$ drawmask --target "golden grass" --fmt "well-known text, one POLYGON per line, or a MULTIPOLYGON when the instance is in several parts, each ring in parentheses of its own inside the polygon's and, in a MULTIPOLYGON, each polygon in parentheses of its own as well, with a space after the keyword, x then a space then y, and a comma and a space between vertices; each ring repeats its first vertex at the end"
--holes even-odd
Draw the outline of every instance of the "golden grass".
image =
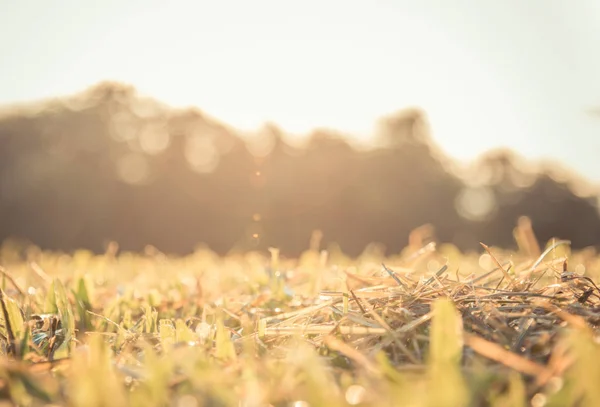
POLYGON ((254 252, 220 257, 204 248, 187 257, 170 257, 155 250, 144 255, 110 252, 99 257, 83 250, 69 255, 32 249, 19 253, 7 245, 1 250, 0 333, 0 397, 17 405, 128 406, 379 406, 451 406, 600 405, 600 350, 597 342, 600 317, 600 292, 595 284, 600 270, 600 258, 592 249, 571 253, 567 241, 551 241, 543 253, 524 226, 519 235, 520 250, 509 252, 484 245, 482 252, 465 254, 450 245, 428 246, 383 259, 378 252, 367 252, 355 259, 314 247, 298 259, 284 259, 273 249, 268 255, 254 252))

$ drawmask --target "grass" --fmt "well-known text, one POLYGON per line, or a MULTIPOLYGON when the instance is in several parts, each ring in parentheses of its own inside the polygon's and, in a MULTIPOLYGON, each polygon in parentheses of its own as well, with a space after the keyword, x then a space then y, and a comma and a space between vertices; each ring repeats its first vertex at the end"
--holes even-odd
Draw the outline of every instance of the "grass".
POLYGON ((378 406, 539 406, 600 406, 600 351, 597 326, 600 321, 600 293, 594 282, 600 272, 600 257, 591 249, 571 253, 567 241, 552 241, 542 253, 530 230, 515 230, 519 251, 509 252, 484 245, 479 253, 461 253, 452 245, 425 245, 419 250, 407 248, 399 255, 384 258, 374 249, 352 260, 338 250, 308 250, 298 259, 283 259, 275 248, 264 254, 253 252, 220 257, 203 248, 186 257, 169 257, 156 250, 142 254, 109 252, 101 257, 82 250, 69 255, 30 249, 22 252, 7 244, 1 249, 0 334, 0 397, 5 405, 138 406, 378 406))

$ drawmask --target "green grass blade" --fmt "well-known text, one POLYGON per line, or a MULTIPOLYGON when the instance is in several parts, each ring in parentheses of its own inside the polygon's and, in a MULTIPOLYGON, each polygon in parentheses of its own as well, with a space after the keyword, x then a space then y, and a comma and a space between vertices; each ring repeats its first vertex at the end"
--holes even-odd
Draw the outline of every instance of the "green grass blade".
POLYGON ((442 298, 435 301, 433 305, 433 319, 431 324, 430 341, 430 350, 428 362, 428 368, 430 376, 429 405, 440 407, 462 407, 468 404, 468 394, 461 370, 461 364, 463 344, 462 319, 451 300, 442 298))

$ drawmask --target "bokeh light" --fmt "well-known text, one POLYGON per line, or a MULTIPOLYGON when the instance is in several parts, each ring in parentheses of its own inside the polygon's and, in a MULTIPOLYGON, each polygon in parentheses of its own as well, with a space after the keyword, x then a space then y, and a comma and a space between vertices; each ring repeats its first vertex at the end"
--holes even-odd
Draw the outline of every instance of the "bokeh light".
POLYGON ((212 139, 205 136, 192 136, 187 138, 185 149, 185 157, 193 170, 199 173, 209 173, 213 171, 219 163, 220 155, 212 139))
POLYGON ((131 184, 143 184, 149 177, 150 168, 147 159, 140 154, 134 153, 129 153, 120 158, 117 162, 117 171, 120 178, 125 182, 131 184))

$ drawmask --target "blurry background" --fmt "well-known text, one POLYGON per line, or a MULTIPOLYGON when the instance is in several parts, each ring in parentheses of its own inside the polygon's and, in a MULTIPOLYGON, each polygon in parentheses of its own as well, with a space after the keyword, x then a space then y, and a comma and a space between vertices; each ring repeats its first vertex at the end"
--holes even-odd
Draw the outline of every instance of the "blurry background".
POLYGON ((407 245, 410 230, 430 222, 439 241, 452 242, 464 249, 476 249, 479 241, 511 247, 513 228, 520 216, 529 215, 540 241, 556 236, 571 239, 576 248, 599 243, 598 197, 600 137, 600 4, 592 0, 569 4, 557 1, 454 2, 451 9, 441 1, 406 2, 400 1, 205 2, 107 1, 96 4, 62 0, 50 3, 28 1, 0 3, 0 104, 0 224, 0 238, 23 237, 45 248, 69 250, 82 247, 101 252, 112 239, 128 250, 139 250, 149 243, 167 252, 186 253, 203 241, 216 250, 280 247, 284 254, 295 255, 306 248, 313 229, 322 229, 324 243, 336 242, 349 254, 359 254, 369 242, 381 242, 393 253, 407 245))

